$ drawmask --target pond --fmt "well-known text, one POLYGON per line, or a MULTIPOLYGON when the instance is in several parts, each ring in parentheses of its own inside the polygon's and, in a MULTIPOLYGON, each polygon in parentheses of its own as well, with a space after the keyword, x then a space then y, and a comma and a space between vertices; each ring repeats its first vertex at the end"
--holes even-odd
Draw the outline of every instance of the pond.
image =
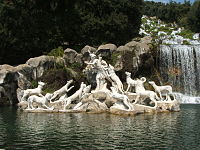
POLYGON ((25 113, 20 111, 14 107, 0 107, 0 149, 7 149, 25 150, 30 149, 37 150, 42 149, 57 150, 74 149, 87 150, 91 149, 92 150, 96 149, 103 150, 107 149, 114 150, 124 149, 129 150, 137 149, 146 150, 154 149, 183 150, 200 150, 200 105, 181 105, 181 112, 150 114, 142 114, 135 116, 120 116, 108 114, 103 114, 67 113, 25 113))

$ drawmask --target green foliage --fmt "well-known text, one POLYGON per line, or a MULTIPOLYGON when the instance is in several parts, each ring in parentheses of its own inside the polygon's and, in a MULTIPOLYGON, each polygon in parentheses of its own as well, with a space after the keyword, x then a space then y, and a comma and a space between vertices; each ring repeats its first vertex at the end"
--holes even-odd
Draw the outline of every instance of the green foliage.
POLYGON ((47 93, 52 93, 56 90, 55 89, 47 87, 43 89, 42 94, 45 95, 47 93))
POLYGON ((47 51, 62 44, 63 39, 63 35, 61 33, 61 29, 58 22, 58 17, 49 5, 50 1, 30 0, 28 1, 26 0, 8 1, 2 0, 4 1, 0 1, 0 38, 1 42, 0 47, 1 51, 0 52, 0 63, 18 64, 26 61, 28 58, 40 55, 45 51, 47 51))
POLYGON ((161 27, 160 26, 159 31, 163 31, 167 33, 167 32, 171 32, 170 31, 168 27, 161 27))
POLYGON ((118 59, 118 56, 122 55, 118 52, 113 52, 115 53, 112 53, 111 58, 111 60, 110 64, 114 66, 116 63, 118 59))
MULTIPOLYGON (((123 44, 138 35, 138 31, 140 27, 141 21, 143 0, 86 0, 84 1, 78 0, 18 0, 14 1, 2 0, 0 3, 0 42, 1 40, 0 49, 0 64, 6 63, 15 65, 20 63, 24 63, 28 58, 38 56, 46 52, 59 46, 65 46, 64 43, 68 43, 68 47, 82 47, 88 44, 93 45, 98 45, 105 42, 111 42, 119 45, 123 44)), ((55 51, 49 54, 52 55, 60 56, 55 49, 55 51)))
POLYGON ((147 22, 147 21, 144 17, 142 20, 142 24, 146 24, 147 22))
MULTIPOLYGON (((146 1, 145 4, 143 11, 144 14, 148 16, 155 16, 160 19, 166 22, 170 23, 175 22, 179 25, 183 26, 186 28, 191 30, 192 31, 197 33, 200 32, 200 1, 198 0, 196 0, 193 4, 192 6, 189 1, 185 1, 182 5, 182 3, 177 3, 174 1, 170 1, 170 3, 165 4, 165 3, 149 1, 146 1)), ((142 20, 143 22, 146 20, 142 20)), ((188 35, 190 38, 192 37, 188 35)))
POLYGON ((123 44, 129 40, 137 35, 141 22, 141 18, 142 14, 141 12, 142 4, 142 0, 89 0, 85 0, 77 4, 77 8, 80 13, 81 20, 83 24, 80 26, 82 33, 81 32, 82 38, 86 44, 87 43, 91 43, 94 45, 98 45, 101 43, 109 42, 119 44, 123 44))
POLYGON ((182 3, 177 3, 174 1, 170 1, 170 3, 165 4, 165 3, 149 1, 146 1, 145 4, 143 11, 144 14, 148 16, 155 16, 160 19, 166 22, 171 22, 169 23, 175 22, 179 23, 180 19, 186 16, 188 12, 190 9, 191 5, 189 1, 185 1, 185 3, 181 4, 182 3))
POLYGON ((200 1, 195 1, 195 2, 191 8, 188 14, 187 18, 187 22, 190 29, 195 32, 200 32, 200 1))
POLYGON ((36 88, 38 84, 39 83, 35 80, 32 80, 31 82, 31 86, 34 88, 36 88))
POLYGON ((184 40, 183 43, 183 45, 190 45, 190 43, 186 40, 184 40))
POLYGON ((177 35, 179 35, 185 38, 189 39, 193 39, 193 37, 194 33, 190 30, 186 29, 188 30, 183 30, 182 32, 177 35))
POLYGON ((63 47, 59 46, 59 47, 51 50, 48 54, 49 56, 62 57, 63 57, 64 52, 63 47))
POLYGON ((69 67, 74 70, 81 70, 82 66, 80 63, 76 62, 75 62, 71 64, 70 65, 69 67))

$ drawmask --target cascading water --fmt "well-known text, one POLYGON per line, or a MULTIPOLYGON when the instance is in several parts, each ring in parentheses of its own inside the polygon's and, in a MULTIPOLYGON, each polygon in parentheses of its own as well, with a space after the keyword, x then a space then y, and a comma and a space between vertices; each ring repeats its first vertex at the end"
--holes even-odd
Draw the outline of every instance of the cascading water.
POLYGON ((164 82, 172 85, 175 91, 180 93, 176 93, 176 97, 182 102, 180 103, 200 103, 200 50, 200 45, 161 45, 160 48, 160 61, 159 61, 161 76, 164 82))

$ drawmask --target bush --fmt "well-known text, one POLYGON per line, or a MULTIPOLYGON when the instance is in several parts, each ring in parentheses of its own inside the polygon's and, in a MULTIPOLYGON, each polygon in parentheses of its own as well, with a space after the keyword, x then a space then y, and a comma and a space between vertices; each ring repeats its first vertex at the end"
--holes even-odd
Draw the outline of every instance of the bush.
POLYGON ((185 38, 189 39, 193 39, 193 37, 194 33, 190 30, 186 30, 188 29, 184 30, 180 33, 177 35, 179 35, 185 38))
POLYGON ((63 47, 60 46, 60 47, 54 49, 50 51, 47 55, 49 56, 62 57, 63 57, 64 52, 63 47))
POLYGON ((187 17, 187 22, 190 29, 194 32, 200 32, 200 1, 197 0, 193 5, 190 10, 187 17))
POLYGON ((190 43, 186 40, 184 40, 183 43, 183 45, 190 45, 190 43))

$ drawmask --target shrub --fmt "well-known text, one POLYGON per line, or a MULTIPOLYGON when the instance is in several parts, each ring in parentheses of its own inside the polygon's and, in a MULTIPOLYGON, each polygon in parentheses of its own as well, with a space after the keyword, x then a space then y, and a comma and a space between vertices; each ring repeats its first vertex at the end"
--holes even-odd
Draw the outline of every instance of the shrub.
POLYGON ((63 57, 64 52, 63 47, 59 46, 59 47, 51 50, 47 55, 49 56, 62 57, 63 57))
POLYGON ((184 40, 183 43, 183 45, 190 45, 190 43, 186 40, 184 40))
POLYGON ((188 29, 184 30, 180 33, 177 35, 179 35, 185 38, 189 39, 193 39, 193 37, 194 33, 190 30, 186 30, 188 29))

